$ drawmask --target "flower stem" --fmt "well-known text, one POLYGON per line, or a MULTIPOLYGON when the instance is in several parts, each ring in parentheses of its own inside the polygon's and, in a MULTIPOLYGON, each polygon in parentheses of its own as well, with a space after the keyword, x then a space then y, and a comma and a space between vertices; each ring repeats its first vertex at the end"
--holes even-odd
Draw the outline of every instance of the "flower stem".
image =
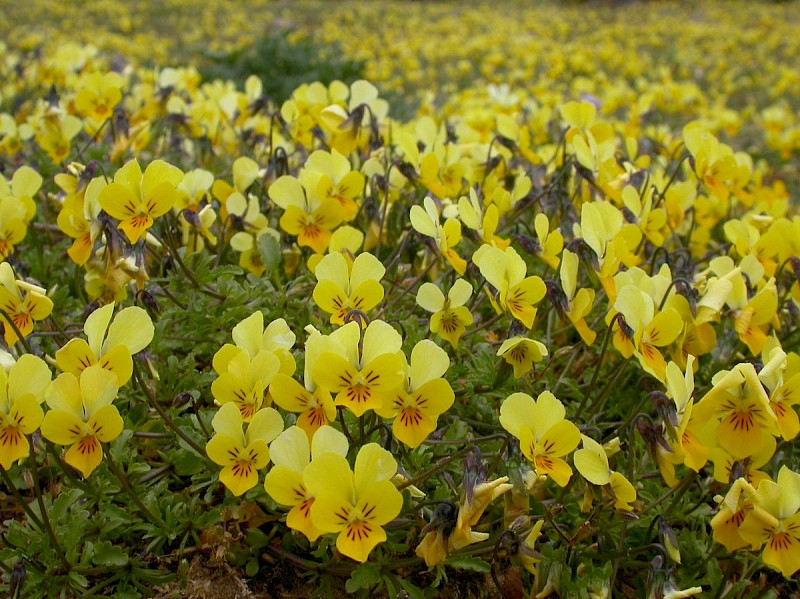
POLYGON ((32 466, 31 470, 34 487, 37 500, 41 514, 42 522, 62 566, 65 573, 71 571, 71 565, 67 559, 58 541, 48 515, 45 507, 39 479, 38 466, 36 459, 33 455, 31 459, 32 466))
POLYGON ((113 459, 110 450, 105 453, 109 468, 143 515, 155 525, 161 527, 165 526, 163 520, 155 515, 147 508, 133 489, 127 476, 117 465, 113 459))

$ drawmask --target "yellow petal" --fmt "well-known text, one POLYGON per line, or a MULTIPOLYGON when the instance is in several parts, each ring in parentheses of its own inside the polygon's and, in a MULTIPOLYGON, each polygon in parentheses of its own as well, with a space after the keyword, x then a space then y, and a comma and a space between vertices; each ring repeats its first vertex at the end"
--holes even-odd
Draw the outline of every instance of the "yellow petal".
POLYGON ((88 478, 93 471, 99 466, 102 460, 103 454, 102 446, 98 440, 92 436, 85 436, 72 445, 65 454, 65 459, 66 463, 74 467, 81 472, 84 478, 88 478))
POLYGON ((105 352, 119 345, 124 345, 128 350, 130 354, 135 354, 144 349, 152 341, 154 334, 154 328, 151 318, 145 310, 137 306, 132 306, 124 309, 118 313, 108 328, 108 333, 102 351, 105 352))
POLYGON ((117 438, 122 432, 124 425, 123 420, 115 406, 111 405, 106 405, 98 410, 88 421, 88 427, 99 442, 110 442, 117 438))

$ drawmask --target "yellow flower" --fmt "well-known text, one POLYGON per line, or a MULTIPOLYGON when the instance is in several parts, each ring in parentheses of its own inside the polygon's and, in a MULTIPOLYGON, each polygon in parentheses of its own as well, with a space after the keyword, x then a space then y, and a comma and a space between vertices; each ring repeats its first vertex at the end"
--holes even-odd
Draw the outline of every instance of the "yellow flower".
POLYGON ((595 296, 595 290, 590 288, 577 289, 577 281, 579 261, 577 254, 565 249, 562 254, 560 269, 560 280, 568 305, 567 316, 578 332, 586 345, 590 345, 596 340, 596 334, 586 323, 585 318, 591 311, 595 296))
POLYGON ((455 396, 449 382, 442 377, 451 363, 447 353, 430 340, 422 340, 416 344, 411 353, 410 371, 405 386, 401 386, 390 395, 385 403, 375 410, 382 418, 393 418, 392 430, 395 437, 412 448, 416 448, 436 429, 438 417, 452 406, 455 396))
POLYGON ((320 150, 313 152, 305 162, 304 169, 308 174, 317 179, 315 191, 318 197, 324 202, 331 200, 338 202, 341 208, 344 221, 351 221, 357 213, 359 207, 356 200, 363 192, 365 184, 364 175, 357 171, 352 171, 350 162, 334 148, 330 153, 320 150))
POLYGON ((632 511, 632 504, 636 499, 637 495, 635 489, 625 476, 609 467, 608 458, 604 447, 586 435, 581 435, 583 442, 583 448, 575 452, 573 459, 575 467, 586 480, 593 484, 601 486, 609 485, 615 500, 615 508, 624 511, 632 511))
POLYGON ((18 339, 17 333, 9 322, 14 324, 22 337, 27 337, 33 330, 35 321, 43 320, 49 316, 53 308, 53 302, 46 295, 46 289, 16 279, 13 269, 6 261, 0 264, 0 308, 4 313, 0 314, 4 327, 4 338, 7 345, 12 346, 18 339))
POLYGON ((384 290, 380 282, 386 270, 379 260, 369 253, 362 253, 350 262, 338 251, 324 257, 317 265, 314 273, 318 282, 313 291, 313 299, 321 309, 331 314, 330 323, 342 325, 348 313, 354 309, 366 313, 383 300, 384 290))
POLYGON ((235 404, 229 403, 222 406, 212 421, 215 434, 206 445, 206 451, 211 460, 223 467, 218 479, 237 497, 258 484, 258 471, 269 463, 270 455, 268 444, 279 435, 283 428, 283 421, 279 413, 270 407, 260 410, 253 416, 245 432, 242 431, 243 419, 235 404))
POLYGON ((303 481, 304 471, 310 462, 325 453, 329 452, 342 457, 346 457, 348 449, 347 439, 342 433, 329 426, 320 427, 311 437, 297 426, 292 426, 279 435, 270 445, 269 449, 273 466, 265 477, 264 486, 266 491, 278 504, 291 507, 286 520, 287 527, 302 533, 313 543, 323 532, 312 523, 311 516, 311 507, 314 502, 314 496, 309 493, 303 481))
POLYGON ((498 312, 506 309, 528 329, 532 328, 537 311, 534 305, 541 301, 546 292, 546 287, 539 276, 527 276, 527 266, 524 261, 513 248, 508 246, 505 251, 485 244, 473 255, 473 261, 479 268, 484 277, 498 292, 497 302, 493 301, 498 312))
POLYGON ((473 316, 465 305, 472 294, 473 289, 471 284, 464 279, 458 278, 449 290, 446 298, 440 289, 432 283, 425 283, 420 287, 416 298, 417 304, 427 311, 433 313, 430 322, 430 330, 449 342, 454 348, 458 348, 458 341, 465 332, 467 327, 473 323, 473 316))
POLYGON ((214 355, 213 366, 219 375, 226 371, 228 362, 239 354, 239 350, 244 350, 252 361, 262 351, 271 352, 278 360, 280 364, 280 372, 290 376, 294 373, 296 366, 291 350, 296 340, 296 336, 289 327, 285 319, 281 318, 273 320, 265 328, 263 312, 256 311, 236 325, 232 331, 232 337, 234 344, 227 343, 214 355))
POLYGON ((363 332, 363 342, 359 343, 361 331, 359 323, 353 322, 348 323, 329 336, 331 343, 326 351, 321 351, 311 366, 313 379, 319 385, 337 394, 335 404, 345 406, 357 416, 364 414, 367 410, 379 408, 404 381, 404 359, 401 352, 402 338, 391 326, 381 320, 371 322, 363 332))
POLYGON ((151 319, 144 309, 134 306, 123 309, 112 319, 115 304, 109 304, 92 312, 86 320, 83 328, 89 343, 81 339, 72 339, 55 354, 57 366, 63 371, 71 373, 78 377, 85 368, 97 364, 115 375, 120 388, 131 378, 133 365, 132 356, 145 348, 153 339, 154 329, 151 319))
POLYGON ((280 220, 280 227, 287 233, 297 237, 297 242, 300 247, 310 247, 317 253, 324 253, 328 246, 332 230, 342 222, 342 209, 339 203, 332 199, 324 200, 318 196, 315 188, 306 188, 294 177, 285 174, 269 186, 269 195, 273 202, 285 210, 280 220))
POLYGON ((98 218, 102 210, 98 200, 100 192, 107 184, 103 177, 95 177, 88 183, 83 193, 67 196, 57 218, 58 227, 67 235, 75 240, 67 252, 71 259, 79 266, 83 266, 91 257, 96 239, 100 234, 102 227, 98 218))
POLYGON ((152 225, 155 219, 172 209, 180 195, 176 187, 183 177, 183 173, 178 168, 158 159, 150 163, 143 174, 137 160, 133 158, 116 172, 114 180, 100 192, 98 200, 104 211, 114 218, 120 221, 118 228, 122 230, 131 244, 136 243, 152 225))
POLYGON ((636 285, 626 285, 620 289, 613 308, 624 317, 625 327, 615 323, 614 345, 627 359, 634 353, 645 370, 662 381, 665 379, 666 361, 658 348, 668 345, 675 341, 682 331, 683 323, 679 313, 673 307, 666 307, 656 314, 656 306, 652 297, 636 285), (632 331, 632 337, 627 334, 628 330, 632 331))
POLYGON ((26 436, 37 430, 44 417, 41 405, 45 398, 45 391, 50 383, 51 373, 46 363, 40 358, 25 353, 11 366, 7 373, 4 368, 0 368, 0 465, 5 470, 9 470, 14 461, 22 459, 29 455, 30 446, 26 436))
POLYGON ((536 400, 524 393, 514 393, 505 400, 500 409, 500 422, 502 427, 519 440, 522 453, 531 462, 538 476, 550 476, 559 486, 564 487, 572 476, 572 470, 563 457, 574 450, 580 441, 580 432, 574 424, 565 418, 565 407, 550 391, 543 391, 536 400))
POLYGON ((94 133, 106 119, 111 118, 114 108, 120 101, 122 97, 121 89, 125 82, 122 76, 114 72, 101 73, 95 72, 83 76, 77 85, 77 92, 75 100, 75 105, 80 115, 86 118, 89 133, 94 133))
POLYGON ((410 220, 414 229, 422 235, 431 238, 439 251, 447 260, 459 275, 463 275, 466 270, 466 261, 458 255, 453 248, 461 240, 461 230, 460 221, 454 218, 448 218, 441 226, 439 212, 433 198, 427 195, 423 201, 424 207, 416 205, 410 208, 410 220))
POLYGON ((373 548, 378 544, 386 540, 386 534, 382 527, 399 515, 403 502, 402 496, 391 481, 397 470, 397 463, 391 454, 373 442, 360 448, 353 471, 344 456, 328 451, 315 457, 305 469, 303 475, 304 485, 315 499, 311 508, 311 519, 315 527, 325 532, 338 533, 336 545, 340 553, 360 562, 365 562, 373 548))
POLYGON ((71 373, 64 373, 58 376, 47 389, 46 402, 51 409, 45 415, 41 427, 42 435, 51 442, 60 445, 71 445, 65 455, 65 461, 80 471, 86 479, 101 463, 103 455, 101 444, 113 441, 122 433, 124 423, 117 409, 112 403, 118 392, 117 378, 110 372, 95 364, 87 368, 77 377, 71 373))
POLYGON ((737 460, 756 454, 763 445, 762 431, 774 436, 779 434, 776 417, 769 404, 769 399, 751 363, 739 364, 729 371, 721 371, 712 379, 713 387, 694 408, 695 417, 701 420, 715 419, 720 422, 716 437, 717 443, 737 460))
POLYGON ((538 362, 548 355, 547 348, 543 343, 520 336, 515 336, 503 342, 497 353, 498 356, 502 356, 505 361, 514 367, 514 378, 519 378, 531 370, 533 367, 534 362, 538 362))
POLYGON ((787 578, 793 576, 800 568, 800 475, 784 465, 780 469, 776 482, 765 480, 760 483, 752 497, 753 508, 745 517, 739 529, 739 535, 755 549, 765 544, 762 556, 764 562, 780 571, 787 578))

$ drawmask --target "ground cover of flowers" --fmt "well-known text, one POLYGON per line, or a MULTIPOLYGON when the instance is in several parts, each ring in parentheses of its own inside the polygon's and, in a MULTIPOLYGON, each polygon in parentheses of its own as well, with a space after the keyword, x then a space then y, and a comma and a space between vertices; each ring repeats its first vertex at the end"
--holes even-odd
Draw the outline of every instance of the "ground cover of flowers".
POLYGON ((800 394, 800 117, 800 11, 797 3, 453 3, 247 2, 37 2, 0 4, 0 208, 0 586, 11 596, 323 597, 340 595, 403 597, 788 597, 800 592, 800 462, 797 447, 800 394), (283 68, 250 76, 240 65, 264 66, 266 52, 282 52, 283 68))

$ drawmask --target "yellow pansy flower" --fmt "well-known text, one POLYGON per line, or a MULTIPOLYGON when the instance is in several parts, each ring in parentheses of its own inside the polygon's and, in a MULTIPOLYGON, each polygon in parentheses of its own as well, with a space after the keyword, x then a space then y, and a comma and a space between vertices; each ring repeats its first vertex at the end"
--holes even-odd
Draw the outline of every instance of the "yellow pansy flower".
POLYGON ((504 341, 498 350, 497 355, 503 357, 504 360, 513 367, 515 378, 519 378, 528 372, 533 368, 533 364, 542 360, 548 353, 546 346, 541 342, 520 336, 515 336, 504 341))
POLYGON ((575 452, 573 459, 575 467, 586 480, 595 485, 604 486, 609 485, 615 499, 615 508, 624 511, 630 511, 634 508, 630 505, 635 501, 637 496, 635 488, 625 476, 609 467, 608 456, 604 448, 598 443, 586 435, 581 435, 583 442, 583 448, 575 452))
POLYGON ((546 292, 546 287, 541 278, 535 275, 526 277, 527 271, 527 265, 512 246, 503 250, 484 244, 473 256, 473 261, 479 268, 482 275, 499 293, 495 305, 497 311, 507 310, 528 329, 532 328, 537 311, 534 305, 541 301, 546 292))
POLYGON ((317 384, 337 394, 335 403, 346 407, 359 417, 368 410, 380 407, 402 383, 404 378, 404 359, 401 352, 402 338, 388 323, 377 320, 371 322, 363 332, 363 340, 360 344, 360 325, 355 322, 349 322, 329 337, 335 338, 335 345, 331 345, 329 351, 322 352, 312 365, 312 375, 317 384))
POLYGON ((368 443, 359 450, 353 471, 344 456, 328 451, 314 458, 304 470, 303 481, 306 488, 315 498, 311 511, 311 520, 318 529, 327 533, 338 533, 336 547, 342 554, 360 562, 365 562, 376 545, 386 540, 386 534, 382 527, 399 515, 403 502, 402 496, 391 481, 397 470, 397 463, 392 455, 375 443, 368 443))
POLYGON ((124 424, 118 410, 112 403, 118 395, 117 376, 95 364, 82 371, 79 378, 71 373, 64 373, 58 376, 47 389, 46 402, 51 409, 47 412, 41 425, 42 435, 51 442, 60 445, 71 445, 64 457, 66 462, 81 472, 87 478, 102 462, 103 452, 101 444, 111 442, 121 434, 124 424))
POLYGON ((417 304, 427 311, 432 313, 430 321, 430 330, 449 342, 454 348, 458 348, 458 341, 465 332, 467 327, 473 323, 473 316, 465 305, 471 296, 473 289, 471 284, 464 279, 458 278, 453 284, 446 297, 436 285, 427 282, 420 286, 416 299, 417 304))
POLYGON ((466 261, 458 255, 453 248, 458 244, 461 238, 461 228, 460 221, 454 218, 447 218, 443 226, 440 222, 439 211, 433 198, 426 196, 423 201, 424 207, 416 205, 410 208, 410 221, 413 228, 423 236, 430 237, 441 254, 451 265, 459 275, 463 275, 466 270, 466 261))
POLYGON ((45 398, 45 393, 51 379, 51 373, 46 363, 40 358, 25 353, 7 371, 0 367, 0 465, 5 470, 10 469, 14 461, 22 459, 29 455, 30 447, 27 437, 39 428, 44 416, 41 405, 45 398))
POLYGON ((442 377, 451 364, 447 353, 430 340, 422 340, 416 344, 412 351, 408 376, 405 385, 396 389, 376 411, 378 415, 384 418, 393 418, 392 430, 395 437, 413 449, 417 447, 436 429, 439 416, 451 407, 456 397, 448 381, 442 377))
POLYGON ((752 496, 753 508, 745 517, 739 529, 739 535, 755 549, 764 545, 762 558, 765 563, 780 571, 787 578, 793 576, 800 568, 800 475, 784 465, 780 469, 776 481, 765 480, 760 483, 752 496))
POLYGON ((144 309, 134 306, 123 309, 112 319, 115 304, 109 304, 93 311, 86 320, 84 329, 88 342, 81 339, 73 339, 55 353, 56 363, 61 370, 79 376, 84 369, 92 365, 97 364, 115 375, 119 387, 125 385, 131 377, 133 367, 132 356, 147 347, 153 338, 154 328, 150 317, 144 309))
POLYGON ((580 442, 580 432, 574 424, 565 418, 566 411, 561 401, 548 391, 543 391, 536 400, 524 393, 515 393, 506 398, 500 408, 500 425, 519 440, 522 453, 531 462, 538 476, 549 476, 560 486, 564 487, 572 476, 572 470, 563 457, 574 450, 580 442))
POLYGON ((136 158, 127 163, 115 173, 114 181, 110 183, 100 192, 98 200, 104 211, 114 218, 120 221, 118 228, 122 230, 131 244, 136 243, 152 225, 155 219, 171 210, 180 196, 176 187, 184 176, 178 168, 158 159, 150 163, 143 174, 136 158))
POLYGON ((25 338, 33 331, 35 321, 43 320, 49 316, 53 308, 53 302, 46 295, 46 289, 16 279, 15 274, 10 264, 3 262, 0 266, 0 308, 5 313, 0 315, 0 320, 3 324, 4 330, 4 338, 7 345, 12 346, 18 339, 17 331, 25 338), (16 327, 17 332, 9 323, 9 319, 16 327))
POLYGON ((269 443, 278 436, 283 429, 283 419, 277 411, 271 408, 260 410, 253 416, 245 431, 242 429, 244 422, 240 413, 235 404, 229 403, 222 406, 213 419, 212 424, 215 434, 206 445, 206 452, 211 460, 223 467, 218 479, 237 497, 258 484, 258 471, 266 466, 270 460, 269 443))
POLYGON ((279 222, 281 227, 286 233, 297 237, 297 242, 300 247, 310 247, 317 253, 324 253, 328 246, 332 231, 342 222, 342 209, 338 202, 332 199, 323 201, 317 194, 317 190, 305 188, 298 179, 285 174, 269 186, 269 195, 273 202, 285 210, 279 222))
POLYGON ((331 314, 330 323, 342 325, 348 313, 354 309, 366 313, 377 305, 383 299, 384 291, 380 281, 385 273, 385 268, 376 257, 368 253, 361 253, 351 263, 340 252, 333 252, 324 257, 317 265, 314 273, 318 282, 313 291, 313 298, 321 309, 331 314))
POLYGON ((314 496, 309 493, 303 481, 304 471, 310 462, 325 453, 330 453, 346 458, 348 447, 347 439, 341 432, 329 426, 320 427, 311 437, 297 426, 292 426, 281 433, 270 445, 269 449, 273 466, 265 476, 264 485, 266 491, 278 504, 291 507, 286 520, 287 527, 302 533, 313 543, 323 532, 311 521, 311 508, 315 500, 314 496))

